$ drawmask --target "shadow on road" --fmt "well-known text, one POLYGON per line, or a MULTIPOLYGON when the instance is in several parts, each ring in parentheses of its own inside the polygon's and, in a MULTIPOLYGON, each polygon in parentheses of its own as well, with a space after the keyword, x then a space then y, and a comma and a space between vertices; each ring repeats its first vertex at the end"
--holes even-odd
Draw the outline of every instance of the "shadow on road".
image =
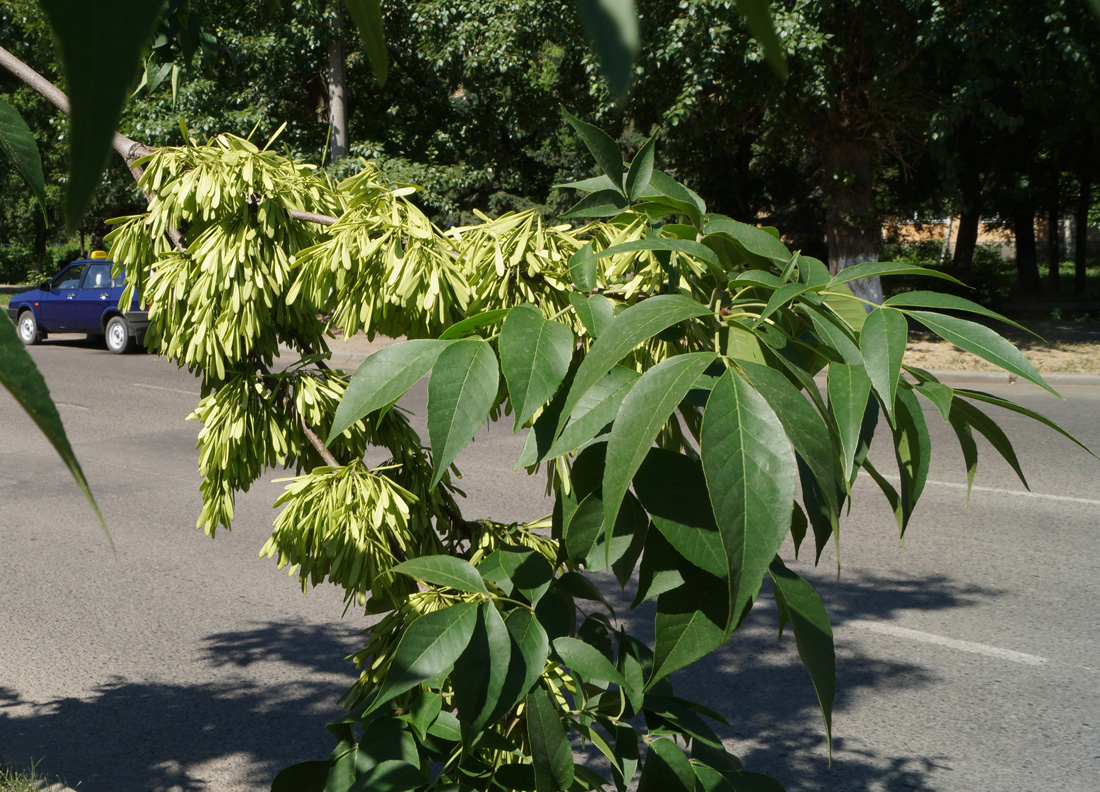
MULTIPOLYGON (((325 757, 334 746, 322 723, 337 713, 335 701, 352 680, 352 665, 341 661, 360 641, 356 631, 344 626, 319 627, 270 622, 248 630, 210 635, 202 647, 199 666, 211 673, 212 681, 187 684, 161 684, 121 679, 99 687, 90 697, 31 704, 20 701, 18 692, 0 687, 0 754, 20 766, 36 760, 42 772, 62 777, 83 792, 138 790, 193 792, 213 788, 207 768, 215 763, 243 780, 239 788, 266 789, 275 773, 288 763, 325 757)), ((774 607, 768 591, 732 641, 709 660, 676 674, 677 692, 720 711, 730 723, 717 729, 750 769, 775 775, 790 792, 831 789, 858 792, 877 790, 932 790, 936 757, 886 756, 845 735, 844 710, 853 697, 900 688, 921 688, 933 681, 917 664, 885 661, 861 654, 846 643, 845 621, 858 618, 888 620, 899 611, 959 608, 998 595, 998 591, 953 586, 947 579, 862 579, 858 582, 826 582, 817 584, 833 616, 839 654, 832 768, 814 692, 789 635, 777 644, 774 607)), ((650 630, 652 615, 640 610, 626 617, 639 636, 650 630)), ((616 595, 613 603, 622 615, 626 612, 627 595, 616 595)))
POLYGON ((360 641, 356 631, 340 625, 319 627, 270 622, 245 631, 209 636, 198 665, 212 681, 183 684, 162 684, 119 679, 102 685, 86 698, 65 698, 43 703, 21 702, 18 692, 0 687, 0 758, 23 768, 37 762, 39 773, 59 777, 81 792, 119 792, 126 790, 189 792, 211 789, 267 789, 275 773, 284 766, 301 760, 325 758, 334 746, 324 722, 339 714, 335 701, 353 680, 353 666, 341 661, 360 641), (212 783, 208 767, 215 765, 243 783, 225 784, 225 775, 212 783))

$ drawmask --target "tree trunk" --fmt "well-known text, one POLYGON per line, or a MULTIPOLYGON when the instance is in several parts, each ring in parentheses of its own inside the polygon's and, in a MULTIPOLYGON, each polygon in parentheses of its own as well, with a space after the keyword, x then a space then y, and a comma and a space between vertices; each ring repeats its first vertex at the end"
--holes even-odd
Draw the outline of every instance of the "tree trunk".
POLYGON ((1059 229, 1059 182, 1058 173, 1056 172, 1052 175, 1047 213, 1047 246, 1048 268, 1048 282, 1052 291, 1058 291, 1060 276, 1059 268, 1060 262, 1059 229))
POLYGON ((1038 294, 1042 292, 1041 276, 1039 272, 1036 245, 1035 224, 1035 214, 1033 209, 1027 207, 1016 210, 1013 214, 1013 222, 1016 246, 1016 265, 1018 277, 1017 287, 1023 292, 1038 294))
POLYGON ((347 122, 345 61, 343 34, 342 3, 337 0, 331 0, 331 23, 333 36, 328 48, 328 76, 329 146, 332 159, 337 160, 347 156, 349 141, 347 122))
MULTIPOLYGON (((853 137, 839 137, 826 142, 824 150, 826 210, 826 233, 829 257, 829 270, 834 274, 847 267, 864 262, 877 260, 881 241, 881 227, 874 205, 873 178, 873 151, 868 143, 853 137)), ((874 303, 882 303, 883 295, 880 279, 875 277, 853 281, 848 284, 857 296, 874 303)))
POLYGON ((976 248, 980 227, 982 203, 982 176, 974 166, 965 167, 960 175, 961 183, 962 203, 952 263, 955 276, 964 281, 968 280, 972 272, 973 256, 976 248))
POLYGON ((951 237, 954 232, 954 226, 955 220, 954 215, 948 215, 944 224, 944 233, 940 256, 940 265, 944 266, 950 261, 952 254, 952 241, 951 237))
POLYGON ((1087 245, 1088 217, 1092 194, 1092 184, 1091 163, 1085 163, 1079 172, 1080 188, 1076 210, 1075 224, 1076 228, 1075 255, 1075 271, 1074 290, 1075 294, 1084 294, 1086 289, 1087 245))

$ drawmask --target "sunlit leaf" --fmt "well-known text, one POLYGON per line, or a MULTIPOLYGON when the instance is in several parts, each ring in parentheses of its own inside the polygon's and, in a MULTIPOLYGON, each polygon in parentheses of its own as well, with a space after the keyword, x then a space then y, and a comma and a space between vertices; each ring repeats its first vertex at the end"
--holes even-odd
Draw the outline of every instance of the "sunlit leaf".
POLYGON ((44 218, 48 223, 47 214, 44 177, 41 159, 37 145, 32 133, 21 116, 4 98, 0 97, 0 148, 7 156, 33 193, 40 206, 44 218))
POLYGON ((830 409, 837 424, 842 449, 845 480, 851 482, 855 456, 859 441, 860 432, 872 384, 863 367, 834 363, 829 365, 827 385, 830 409))
POLYGON ((512 652, 509 632, 495 605, 491 601, 479 605, 476 624, 470 642, 455 664, 455 672, 452 678, 464 743, 469 744, 490 722, 504 688, 512 652))
POLYGON ((602 171, 612 182, 625 204, 625 195, 622 188, 625 165, 619 146, 606 132, 579 119, 561 106, 560 111, 563 117, 574 129, 591 154, 602 171))
POLYGON ((518 430, 554 393, 565 378, 573 352, 573 336, 569 328, 559 322, 546 320, 539 308, 528 304, 514 307, 502 325, 498 343, 500 362, 508 387, 514 414, 514 432, 518 430))
POLYGON ((654 152, 656 136, 651 136, 640 149, 631 163, 626 177, 625 190, 629 201, 638 201, 649 186, 654 164, 654 152))
POLYGON ((468 561, 448 555, 431 555, 410 559, 395 566, 391 571, 405 574, 433 585, 452 588, 459 591, 488 594, 487 590, 480 574, 468 561))
POLYGON ((484 341, 464 340, 453 342, 440 353, 435 363, 428 388, 427 422, 433 457, 434 473, 431 485, 435 486, 456 457, 472 440, 475 433, 486 421, 498 390, 498 367, 496 358, 490 345, 484 341))
POLYGON ((860 336, 860 348, 864 358, 866 371, 874 390, 878 395, 888 416, 893 420, 895 395, 899 379, 908 336, 908 329, 904 314, 897 309, 877 308, 868 315, 860 336))

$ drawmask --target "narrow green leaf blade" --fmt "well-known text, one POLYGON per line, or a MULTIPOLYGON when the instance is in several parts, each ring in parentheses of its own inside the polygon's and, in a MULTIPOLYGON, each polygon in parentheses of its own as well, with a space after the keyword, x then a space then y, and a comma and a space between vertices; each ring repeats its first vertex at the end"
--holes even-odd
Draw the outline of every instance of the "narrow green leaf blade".
POLYGON ((602 68, 612 94, 620 104, 626 99, 631 81, 634 62, 640 47, 638 16, 634 0, 579 0, 580 11, 594 50, 602 68))
POLYGON ((485 584, 477 569, 467 561, 453 556, 445 555, 431 555, 410 559, 393 567, 391 571, 405 574, 432 585, 447 587, 460 591, 488 594, 485 584))
POLYGON ((526 697, 526 720, 538 792, 556 792, 571 788, 574 776, 574 764, 572 752, 557 710, 541 689, 536 688, 526 697))
POLYGON ((842 450, 845 480, 851 482, 854 470, 854 461, 871 387, 871 382, 863 366, 854 366, 837 363, 830 363, 828 371, 827 388, 830 408, 838 427, 842 450))
POLYGON ((704 244, 694 241, 656 237, 647 239, 637 240, 616 245, 607 248, 595 254, 595 259, 627 252, 650 251, 671 251, 691 256, 705 262, 712 271, 724 277, 725 273, 719 262, 717 254, 704 244))
POLYGON ((42 0, 41 5, 48 17, 57 43, 65 75, 65 83, 70 101, 71 132, 70 179, 65 198, 65 213, 69 228, 75 230, 98 187, 123 107, 135 83, 144 50, 148 43, 163 5, 159 0, 42 0))
POLYGON ((587 195, 562 214, 562 218, 612 217, 619 214, 627 208, 627 202, 620 192, 613 190, 602 190, 587 195))
POLYGON ((785 56, 785 50, 777 34, 771 11, 771 0, 737 0, 737 4, 740 11, 745 18, 751 32, 761 45, 764 51, 766 60, 776 74, 782 79, 786 79, 788 72, 785 56))
POLYGON ((609 541, 619 507, 632 479, 648 453, 658 433, 689 390, 716 357, 711 351, 680 355, 664 360, 644 373, 625 396, 609 436, 603 489, 604 511, 603 530, 605 541, 609 541))
POLYGON ((902 533, 906 528, 926 482, 931 458, 931 441, 921 407, 912 390, 902 389, 898 393, 895 425, 892 429, 896 458, 901 479, 902 533))
POLYGON ((974 400, 984 402, 1023 415, 1052 429, 1076 444, 1083 450, 1096 458, 1095 453, 1065 429, 1042 414, 1011 401, 983 392, 966 389, 955 389, 954 393, 959 396, 974 400))
POLYGON ((427 423, 433 457, 434 471, 431 486, 435 486, 458 455, 472 440, 478 429, 485 423, 497 394, 499 382, 496 356, 488 343, 480 340, 464 340, 453 342, 441 352, 435 363, 428 388, 427 423))
POLYGON ((656 134, 648 139, 635 156, 629 167, 626 180, 626 191, 628 200, 632 202, 639 200, 649 186, 654 164, 654 154, 656 134))
POLYGON ((964 285, 954 277, 945 273, 911 264, 899 262, 865 262, 844 268, 829 280, 829 287, 867 277, 878 277, 895 274, 915 275, 940 278, 959 285, 964 285))
POLYGON ((907 341, 908 329, 904 315, 897 309, 880 307, 871 312, 867 317, 860 335, 860 349, 864 358, 866 371, 874 390, 878 394, 889 417, 893 420, 895 397, 907 341))
POLYGON ((493 602, 484 602, 478 608, 477 621, 469 644, 455 664, 455 672, 452 678, 464 743, 469 744, 490 723, 505 685, 512 653, 510 633, 493 602))
MULTIPOLYGON (((612 182, 620 196, 625 200, 622 187, 625 167, 621 151, 617 143, 604 131, 579 119, 563 107, 559 108, 563 117, 574 129, 591 154, 602 171, 612 182)), ((582 0, 587 5, 593 4, 588 0, 582 0)))
POLYGON ((14 166, 33 193, 41 209, 44 220, 47 216, 44 175, 40 154, 32 133, 20 114, 4 99, 0 96, 0 148, 9 158, 14 166))
POLYGON ((109 540, 113 544, 105 522, 65 432, 61 418, 51 397, 46 382, 17 336, 13 325, 5 320, 0 320, 0 384, 6 388, 43 434, 64 462, 91 506, 109 540))
POLYGON ((466 337, 472 334, 477 330, 497 323, 506 318, 511 309, 506 308, 492 310, 468 317, 453 324, 438 336, 440 340, 454 340, 466 337))
POLYGON ((375 711, 384 703, 445 671, 454 664, 470 642, 477 620, 477 603, 463 602, 419 617, 409 625, 399 642, 390 668, 366 714, 375 711))
POLYGON ((831 718, 836 690, 836 661, 832 629, 828 615, 819 597, 810 584, 786 567, 777 556, 770 566, 770 573, 777 599, 782 604, 780 609, 789 619, 793 630, 800 659, 810 676, 819 702, 831 751, 831 718))
POLYGON ((367 357, 352 376, 334 417, 327 444, 353 424, 373 412, 396 401, 431 369, 442 351, 451 342, 436 340, 412 340, 387 346, 367 357))
POLYGON ((1013 447, 1008 437, 996 422, 974 405, 960 399, 955 399, 952 406, 951 420, 953 425, 957 422, 966 424, 978 431, 1010 465, 1026 489, 1030 489, 1013 447))
POLYGON ((608 371, 639 344, 656 334, 681 321, 710 314, 710 308, 692 299, 678 295, 659 295, 640 302, 618 314, 595 342, 578 369, 559 418, 558 435, 574 409, 587 391, 603 378, 608 371))
POLYGON ((705 410, 700 437, 700 452, 714 514, 722 534, 729 570, 729 630, 737 626, 754 600, 770 563, 785 538, 791 520, 797 474, 795 456, 778 417, 761 395, 746 382, 728 370, 713 388, 705 410))
POLYGON ((387 80, 389 64, 384 32, 381 4, 381 0, 344 0, 345 5, 359 30, 362 43, 379 86, 383 86, 387 80))
POLYGON ((982 358, 1043 388, 1059 398, 1062 398, 1041 376, 1017 348, 994 331, 984 325, 950 316, 921 311, 905 311, 910 315, 941 337, 957 346, 982 358))
POLYGON ((927 308, 939 311, 948 310, 965 311, 996 320, 1038 336, 1027 328, 1008 318, 977 303, 958 296, 930 291, 914 291, 901 293, 885 300, 884 305, 902 308, 927 308))
POLYGON ((524 699, 536 684, 545 667, 550 652, 550 643, 546 632, 534 613, 527 609, 517 608, 508 615, 504 622, 511 640, 511 660, 497 705, 490 719, 492 723, 512 709, 524 699))
POLYGON ((553 645, 554 650, 566 665, 588 682, 606 682, 625 687, 627 683, 620 673, 598 649, 579 639, 563 636, 554 640, 553 645))
POLYGON ((547 320, 540 309, 533 305, 525 304, 513 308, 502 326, 498 344, 501 366, 507 383, 514 414, 514 431, 518 431, 543 404, 552 397, 564 379, 568 370, 573 350, 573 335, 569 328, 559 322, 547 320))

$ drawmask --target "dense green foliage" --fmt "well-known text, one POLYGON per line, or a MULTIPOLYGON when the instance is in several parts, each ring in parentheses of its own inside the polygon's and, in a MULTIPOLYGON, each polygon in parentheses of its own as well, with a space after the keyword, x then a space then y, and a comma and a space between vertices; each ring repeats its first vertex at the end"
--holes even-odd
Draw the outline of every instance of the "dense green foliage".
POLYGON ((1021 406, 948 385, 901 362, 909 319, 1042 387, 1048 387, 1017 350, 982 325, 939 310, 991 316, 973 302, 924 290, 866 307, 846 285, 871 274, 942 275, 907 264, 863 264, 831 277, 822 261, 788 250, 776 233, 711 212, 699 196, 656 168, 652 139, 627 164, 610 136, 565 113, 601 172, 576 186, 587 195, 568 214, 602 218, 573 229, 524 211, 441 232, 410 202, 410 191, 372 168, 341 182, 234 136, 160 149, 144 162, 143 186, 154 196, 146 212, 123 219, 109 237, 114 257, 129 262, 130 285, 152 297, 150 345, 200 375, 205 395, 198 408, 203 504, 198 526, 210 533, 232 527, 234 496, 268 471, 293 468, 265 554, 298 576, 303 589, 328 581, 344 588, 349 605, 380 615, 357 656, 362 676, 346 697, 347 717, 329 726, 338 743, 330 759, 287 768, 275 781, 274 790, 418 789, 624 789, 637 776, 640 789, 776 789, 727 752, 708 721, 723 715, 677 696, 668 676, 728 642, 770 578, 781 626, 790 626, 830 731, 836 677, 831 626, 817 594, 779 558, 783 545, 817 555, 834 540, 856 476, 866 472, 881 486, 904 533, 926 482, 931 450, 920 400, 928 400, 956 431, 971 480, 977 464, 975 430, 1018 469, 1009 441, 980 407, 987 402, 1045 421, 1021 406), (463 450, 486 419, 503 421, 528 438, 517 465, 546 474, 554 512, 510 525, 464 516, 452 474, 463 450), (327 365, 327 330, 408 337, 370 356, 351 378, 327 365), (638 605, 656 601, 653 645, 629 634, 589 574, 609 571, 638 605), (426 442, 415 433, 399 404, 403 393, 429 373, 426 442), (901 488, 867 460, 872 441, 893 446, 901 488), (595 746, 605 757, 604 771, 573 752, 571 739, 595 746), (383 447, 391 459, 372 469, 362 462, 367 445, 383 447), (179 248, 164 235, 171 227, 188 229, 179 248), (330 214, 336 222, 314 223, 300 212, 330 214))

